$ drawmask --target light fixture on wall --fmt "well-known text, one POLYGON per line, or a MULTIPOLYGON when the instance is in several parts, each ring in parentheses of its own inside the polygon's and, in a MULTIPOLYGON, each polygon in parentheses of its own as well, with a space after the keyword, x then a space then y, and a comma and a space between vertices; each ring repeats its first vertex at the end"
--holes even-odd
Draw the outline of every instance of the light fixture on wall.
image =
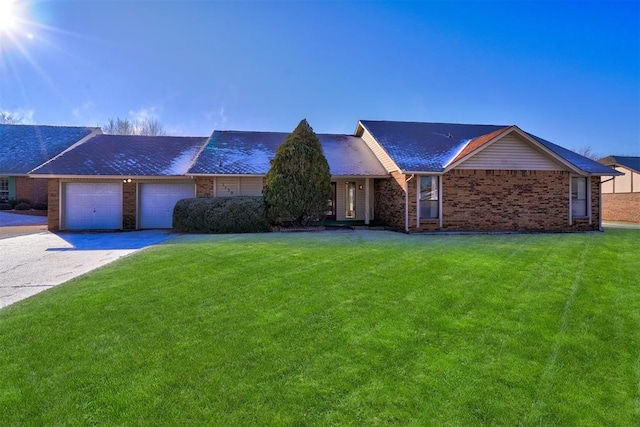
POLYGON ((363 190, 363 186, 361 183, 359 186, 358 184, 358 189, 361 190, 363 190))
POLYGON ((129 179, 123 179, 123 182, 126 183, 131 183, 132 179, 131 181, 131 178, 127 178, 129 179))

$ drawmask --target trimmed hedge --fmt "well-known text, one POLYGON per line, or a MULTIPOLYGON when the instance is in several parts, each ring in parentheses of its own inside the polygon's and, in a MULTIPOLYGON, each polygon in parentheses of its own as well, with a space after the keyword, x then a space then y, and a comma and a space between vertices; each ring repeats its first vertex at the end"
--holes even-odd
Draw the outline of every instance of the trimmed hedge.
POLYGON ((270 230, 270 225, 266 216, 264 200, 262 196, 242 196, 238 197, 200 198, 183 199, 177 202, 173 214, 173 226, 177 231, 186 232, 213 233, 251 233, 266 232, 270 230))
POLYGON ((12 208, 11 204, 7 203, 0 203, 0 210, 11 210, 12 208))
POLYGON ((16 210, 30 210, 31 208, 30 204, 25 202, 19 202, 21 203, 17 203, 14 208, 16 210))

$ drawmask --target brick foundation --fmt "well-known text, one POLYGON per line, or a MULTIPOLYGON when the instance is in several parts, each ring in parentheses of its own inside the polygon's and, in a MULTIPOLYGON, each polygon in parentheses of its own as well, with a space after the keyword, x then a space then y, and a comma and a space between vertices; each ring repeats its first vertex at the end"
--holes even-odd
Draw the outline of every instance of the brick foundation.
MULTIPOLYGON (((569 191, 570 173, 559 171, 458 170, 454 170, 442 175, 442 228, 439 220, 424 220, 417 224, 417 175, 407 183, 409 202, 409 232, 428 232, 446 231, 450 232, 515 231, 577 231, 598 230, 600 225, 599 212, 599 177, 591 178, 592 221, 590 225, 588 218, 574 218, 573 225, 569 225, 569 191)), ((377 216, 387 225, 404 230, 405 224, 405 207, 404 184, 411 177, 400 174, 392 174, 392 178, 375 181, 377 216)))
POLYGON ((640 223, 640 193, 613 193, 611 194, 602 194, 602 210, 603 220, 608 221, 618 221, 625 222, 640 223))

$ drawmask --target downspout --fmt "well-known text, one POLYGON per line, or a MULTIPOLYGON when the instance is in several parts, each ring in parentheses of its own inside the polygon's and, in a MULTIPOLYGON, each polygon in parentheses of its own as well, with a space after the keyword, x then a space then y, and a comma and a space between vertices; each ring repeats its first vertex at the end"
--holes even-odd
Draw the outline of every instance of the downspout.
POLYGON ((405 180, 405 189, 404 187, 405 193, 405 232, 409 234, 409 210, 408 189, 408 182, 412 180, 416 174, 412 174, 409 178, 405 180))

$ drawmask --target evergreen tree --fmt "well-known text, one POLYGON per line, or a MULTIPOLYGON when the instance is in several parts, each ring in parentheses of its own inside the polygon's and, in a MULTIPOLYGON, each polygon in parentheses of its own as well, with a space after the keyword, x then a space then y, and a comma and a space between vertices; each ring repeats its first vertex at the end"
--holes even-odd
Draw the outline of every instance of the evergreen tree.
POLYGON ((275 158, 271 160, 271 168, 267 174, 265 187, 263 192, 269 218, 272 223, 299 226, 305 226, 324 219, 331 193, 330 170, 319 140, 307 121, 303 119, 296 128, 279 147, 276 153, 275 158))

